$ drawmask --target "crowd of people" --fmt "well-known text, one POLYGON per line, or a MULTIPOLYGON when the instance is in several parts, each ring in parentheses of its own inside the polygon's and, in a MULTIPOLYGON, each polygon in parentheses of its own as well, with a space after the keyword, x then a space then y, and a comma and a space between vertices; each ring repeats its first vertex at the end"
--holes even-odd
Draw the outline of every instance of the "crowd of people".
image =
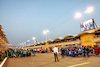
POLYGON ((70 48, 66 48, 62 47, 61 49, 60 47, 60 51, 59 49, 61 56, 62 54, 62 58, 65 56, 73 56, 71 57, 79 56, 83 55, 85 57, 89 57, 89 55, 94 55, 95 51, 94 53, 94 48, 92 47, 86 47, 76 48, 78 47, 70 48))
MULTIPOLYGON (((5 58, 6 57, 11 58, 15 57, 13 58, 19 57, 24 58, 22 57, 35 56, 36 51, 38 53, 43 53, 54 52, 55 62, 56 60, 56 58, 59 62, 57 54, 58 55, 59 53, 62 57, 63 58, 67 56, 75 57, 78 56, 89 57, 91 55, 95 55, 95 49, 92 47, 86 46, 88 47, 83 47, 83 46, 79 48, 77 47, 68 47, 66 48, 65 46, 59 47, 56 46, 56 48, 54 47, 47 49, 40 48, 38 49, 8 49, 4 51, 0 51, 0 59, 2 62, 2 57, 5 58)), ((100 53, 100 48, 99 51, 100 53)))
POLYGON ((6 49, 8 50, 4 50, 0 51, 0 61, 1 63, 4 59, 6 57, 10 58, 14 58, 21 57, 21 58, 31 56, 35 56, 36 50, 34 49, 6 49))
POLYGON ((0 63, 6 56, 5 51, 3 50, 1 51, 0 52, 0 63))
POLYGON ((62 57, 63 58, 67 56, 73 57, 80 56, 87 57, 95 55, 99 55, 100 53, 100 47, 99 50, 99 54, 95 54, 95 49, 93 47, 89 46, 87 46, 83 47, 83 46, 79 48, 75 47, 73 47, 67 48, 63 46, 64 47, 58 47, 56 46, 53 48, 55 60, 56 63, 56 60, 59 61, 58 59, 58 55, 59 53, 62 57))
POLYGON ((13 58, 20 57, 22 58, 22 57, 35 56, 36 51, 33 49, 14 49, 16 50, 12 49, 7 49, 6 51, 5 49, 4 55, 5 53, 5 57, 11 58, 15 57, 13 58))

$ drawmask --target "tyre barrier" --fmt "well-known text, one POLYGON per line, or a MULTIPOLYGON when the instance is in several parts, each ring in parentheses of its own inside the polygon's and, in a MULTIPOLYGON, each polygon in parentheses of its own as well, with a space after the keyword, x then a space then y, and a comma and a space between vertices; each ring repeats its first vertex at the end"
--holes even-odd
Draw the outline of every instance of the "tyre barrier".
POLYGON ((99 55, 99 49, 98 45, 94 45, 94 47, 95 55, 99 55))

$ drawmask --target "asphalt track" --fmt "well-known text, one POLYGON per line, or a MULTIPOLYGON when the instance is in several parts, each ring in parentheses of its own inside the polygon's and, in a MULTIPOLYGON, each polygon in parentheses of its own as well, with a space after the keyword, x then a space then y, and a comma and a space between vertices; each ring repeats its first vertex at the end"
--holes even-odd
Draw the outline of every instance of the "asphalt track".
POLYGON ((38 55, 37 53, 35 57, 27 57, 19 58, 21 57, 17 58, 9 58, 6 62, 3 67, 100 67, 100 56, 92 56, 88 58, 82 57, 83 56, 79 57, 66 57, 62 59, 62 57, 60 55, 58 56, 59 60, 59 62, 54 62, 54 54, 52 53, 42 53, 40 54, 39 52, 38 55))

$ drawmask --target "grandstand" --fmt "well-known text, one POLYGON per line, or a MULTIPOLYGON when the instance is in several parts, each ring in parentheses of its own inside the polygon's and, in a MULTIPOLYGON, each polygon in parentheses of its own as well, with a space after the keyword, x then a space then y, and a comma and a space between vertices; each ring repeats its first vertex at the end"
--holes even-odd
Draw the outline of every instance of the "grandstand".
POLYGON ((41 42, 36 44, 32 44, 28 46, 29 45, 22 47, 25 48, 36 48, 43 47, 47 48, 57 46, 75 46, 80 47, 81 45, 84 46, 92 46, 93 47, 95 45, 99 45, 100 47, 100 27, 96 29, 93 29, 81 32, 77 35, 76 36, 72 35, 66 35, 65 37, 61 38, 56 38, 53 40, 49 40, 45 42, 41 42))
POLYGON ((9 44, 8 40, 7 40, 6 36, 2 30, 3 29, 1 25, 0 26, 0 52, 2 50, 6 50, 7 48, 8 47, 4 44, 9 44))

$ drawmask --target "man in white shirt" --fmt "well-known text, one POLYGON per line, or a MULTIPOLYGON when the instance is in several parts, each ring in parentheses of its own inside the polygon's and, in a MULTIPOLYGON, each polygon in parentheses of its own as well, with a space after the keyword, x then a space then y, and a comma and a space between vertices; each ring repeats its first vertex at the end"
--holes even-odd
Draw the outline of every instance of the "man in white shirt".
POLYGON ((57 54, 58 53, 58 49, 59 48, 55 47, 53 49, 55 59, 55 63, 57 58, 58 63, 59 62, 57 54))

